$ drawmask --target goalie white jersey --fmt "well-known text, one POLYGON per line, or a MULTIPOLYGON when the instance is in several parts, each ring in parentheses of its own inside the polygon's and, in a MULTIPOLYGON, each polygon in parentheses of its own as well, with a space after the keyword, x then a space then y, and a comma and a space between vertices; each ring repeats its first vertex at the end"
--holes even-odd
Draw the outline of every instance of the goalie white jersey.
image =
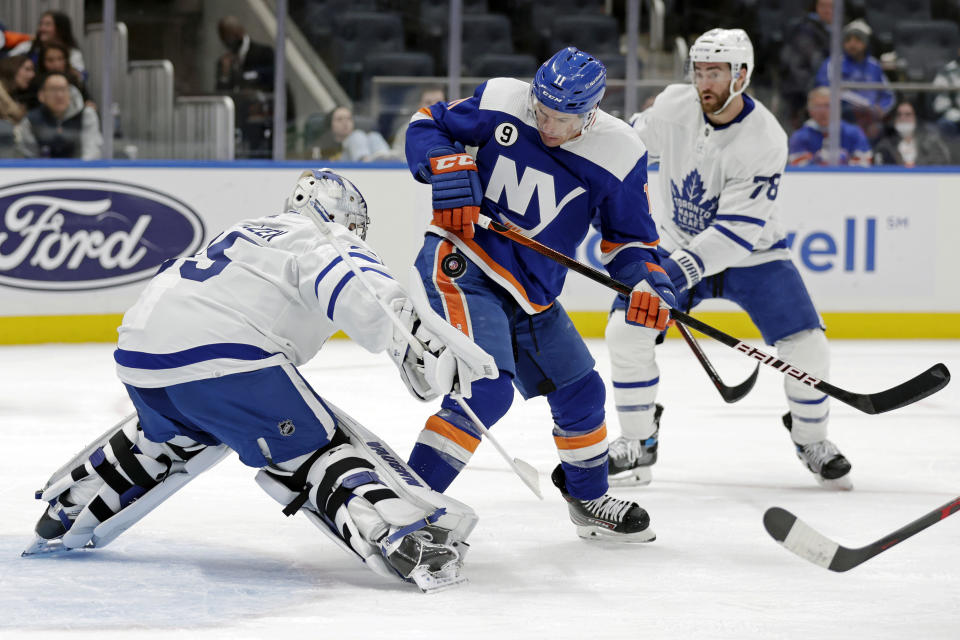
POLYGON ((728 125, 712 125, 703 114, 695 87, 689 84, 668 85, 649 109, 633 117, 631 123, 648 150, 650 163, 661 159, 659 178, 665 207, 654 208, 663 246, 668 251, 685 249, 699 256, 704 264, 704 277, 733 266, 748 266, 790 257, 778 213, 777 196, 787 157, 787 136, 773 115, 759 102, 744 94, 744 110, 728 125))
MULTIPOLYGON (((393 333, 393 324, 334 248, 309 218, 293 212, 239 222, 226 230, 195 256, 168 261, 124 316, 115 357, 120 380, 137 387, 159 387, 290 363, 300 365, 311 359, 338 328, 371 352, 386 350, 393 333)), ((339 224, 328 223, 341 247, 346 247, 382 300, 389 301, 406 296, 375 252, 362 240, 339 224)))

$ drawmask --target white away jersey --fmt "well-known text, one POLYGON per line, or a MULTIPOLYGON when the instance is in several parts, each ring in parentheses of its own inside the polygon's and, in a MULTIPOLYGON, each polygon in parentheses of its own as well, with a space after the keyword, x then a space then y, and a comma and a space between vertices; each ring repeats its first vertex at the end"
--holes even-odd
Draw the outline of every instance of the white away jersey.
MULTIPOLYGON (((216 237, 205 250, 194 256, 168 261, 124 316, 115 357, 120 380, 137 387, 158 387, 290 363, 300 365, 312 358, 338 328, 373 353, 387 348, 394 326, 350 268, 311 220, 294 212, 239 222, 216 237)), ((384 301, 406 296, 374 251, 340 224, 326 223, 384 301)))
POLYGON ((732 266, 750 266, 776 259, 790 258, 778 213, 777 196, 787 157, 787 136, 775 117, 758 101, 744 94, 744 108, 735 120, 725 125, 712 125, 703 114, 695 87, 689 84, 669 85, 656 99, 653 106, 631 119, 635 130, 648 149, 650 162, 660 161, 659 178, 666 210, 655 211, 664 248, 669 251, 684 248, 700 257, 705 267, 704 276, 712 275, 732 266))

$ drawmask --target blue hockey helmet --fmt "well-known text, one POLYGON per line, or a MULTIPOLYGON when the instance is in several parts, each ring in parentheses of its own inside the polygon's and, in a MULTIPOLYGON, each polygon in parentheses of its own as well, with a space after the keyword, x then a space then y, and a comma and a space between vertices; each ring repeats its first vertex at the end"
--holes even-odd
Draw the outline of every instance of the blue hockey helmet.
POLYGON ((288 210, 300 213, 307 207, 311 207, 324 218, 345 226, 361 239, 365 239, 369 223, 367 204, 363 196, 352 182, 330 169, 323 168, 302 171, 293 191, 286 204, 288 210))
POLYGON ((571 46, 556 53, 538 69, 531 85, 533 97, 548 108, 567 114, 588 114, 597 107, 605 92, 606 69, 600 60, 571 46))

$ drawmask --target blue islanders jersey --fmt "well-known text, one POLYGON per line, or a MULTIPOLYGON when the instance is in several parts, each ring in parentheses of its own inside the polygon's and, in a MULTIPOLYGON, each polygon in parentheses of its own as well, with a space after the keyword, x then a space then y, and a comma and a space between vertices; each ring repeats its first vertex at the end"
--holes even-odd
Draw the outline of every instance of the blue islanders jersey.
MULTIPOLYGON (((598 216, 604 265, 614 278, 631 279, 624 267, 642 261, 657 262, 655 248, 659 238, 648 207, 646 149, 627 124, 599 110, 594 121, 583 134, 553 149, 542 143, 530 106, 530 84, 510 78, 494 78, 479 86, 472 97, 423 109, 413 116, 407 132, 406 151, 409 168, 420 182, 430 182, 430 155, 438 155, 437 150, 460 145, 477 148, 475 157, 483 192, 481 213, 571 257, 587 233, 592 217, 598 216)), ((515 298, 529 314, 547 309, 562 290, 567 268, 496 233, 479 227, 470 241, 432 224, 427 231, 449 240, 515 298)))

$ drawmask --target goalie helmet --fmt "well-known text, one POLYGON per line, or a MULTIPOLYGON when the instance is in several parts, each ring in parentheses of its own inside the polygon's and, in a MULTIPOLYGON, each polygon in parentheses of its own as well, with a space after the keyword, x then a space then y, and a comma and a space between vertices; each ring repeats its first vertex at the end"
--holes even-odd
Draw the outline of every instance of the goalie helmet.
POLYGON ((306 207, 311 207, 323 218, 343 225, 360 238, 365 239, 369 223, 368 209, 365 199, 354 184, 349 180, 329 169, 321 168, 302 172, 293 191, 286 204, 287 210, 302 214, 306 207))
POLYGON ((730 96, 727 100, 714 114, 718 114, 724 110, 735 97, 743 92, 749 84, 754 66, 754 54, 752 44, 746 32, 741 29, 728 29, 714 28, 699 36, 689 50, 688 63, 691 82, 694 77, 694 62, 724 62, 730 64, 731 70, 730 96), (741 69, 746 70, 743 86, 738 91, 734 88, 741 69))
POLYGON ((562 113, 580 115, 584 128, 593 122, 599 104, 605 92, 606 69, 600 60, 574 47, 568 47, 555 54, 538 69, 531 85, 531 107, 535 107, 534 100, 549 108, 562 113))

